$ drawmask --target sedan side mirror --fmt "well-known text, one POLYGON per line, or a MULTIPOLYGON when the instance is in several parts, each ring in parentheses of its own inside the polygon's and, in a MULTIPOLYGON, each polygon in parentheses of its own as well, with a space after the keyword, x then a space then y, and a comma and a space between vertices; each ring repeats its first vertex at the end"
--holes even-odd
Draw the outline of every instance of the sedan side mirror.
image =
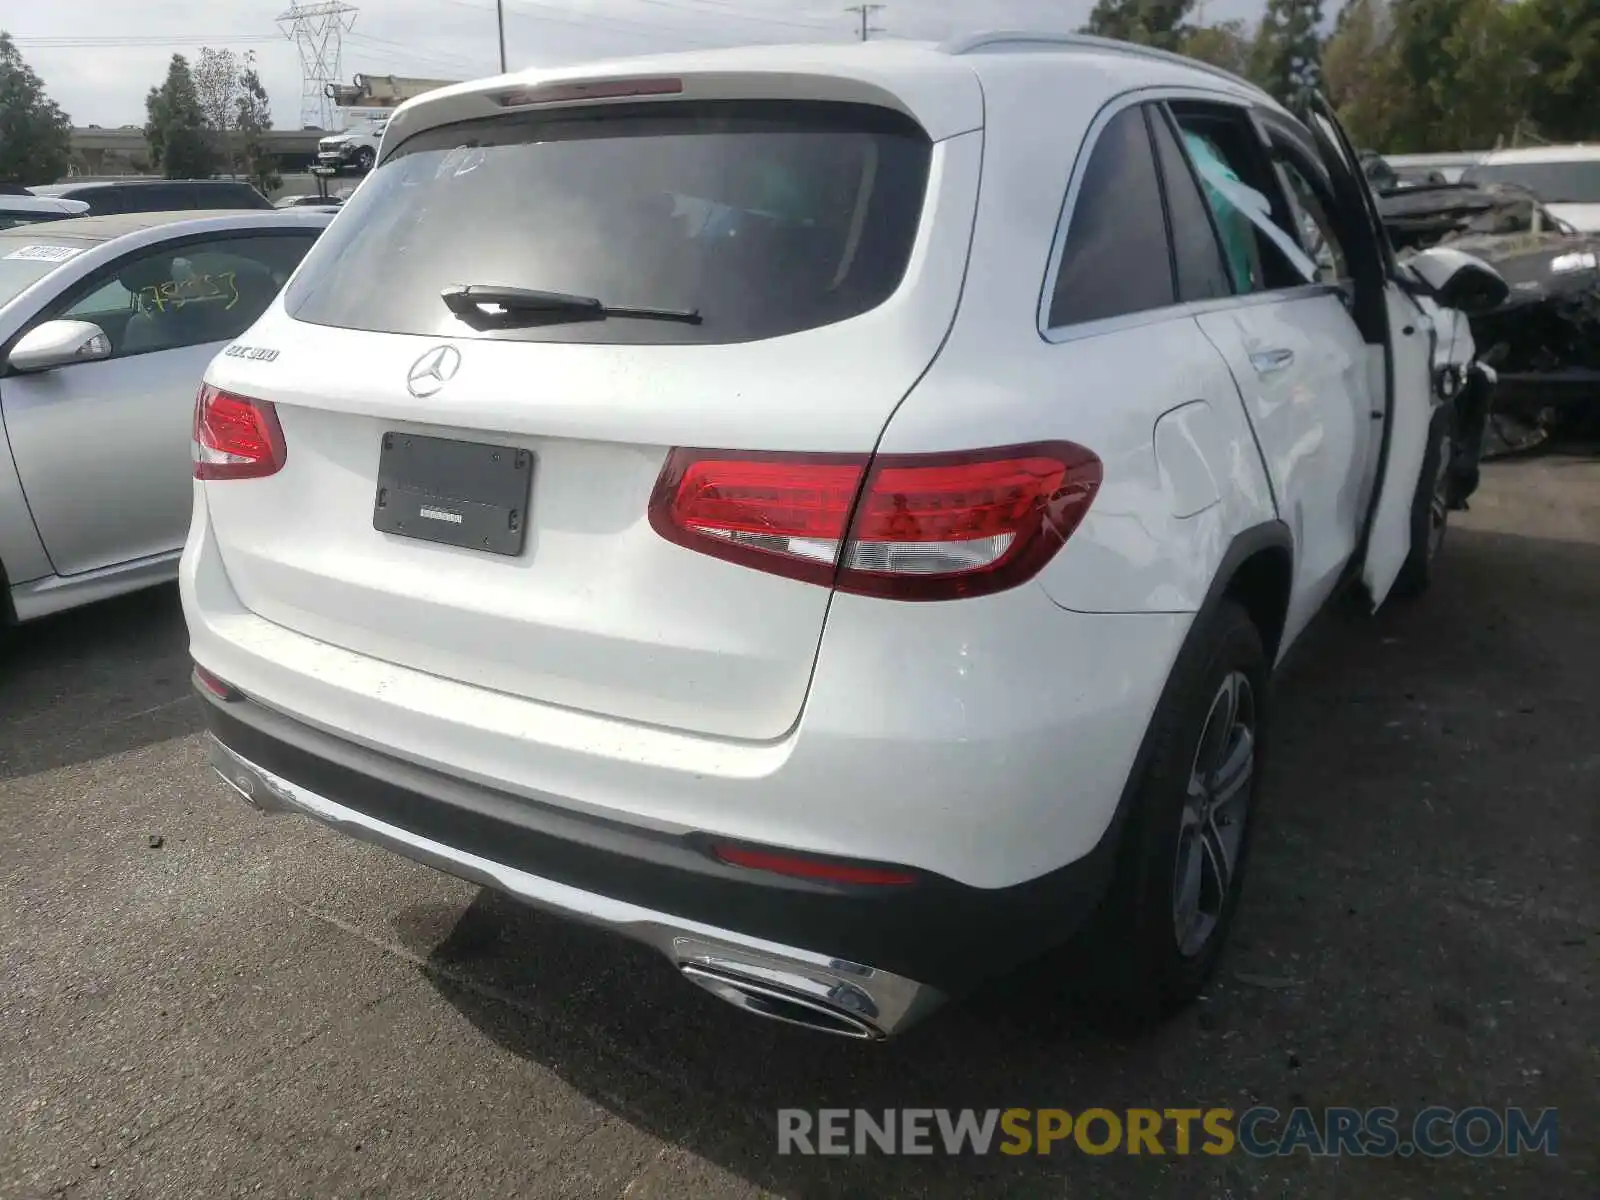
POLYGON ((1436 246, 1416 254, 1409 262, 1413 272, 1436 302, 1444 307, 1456 310, 1470 317, 1491 311, 1503 304, 1510 294, 1510 287, 1499 272, 1478 257, 1448 247, 1436 246))
POLYGON ((90 322, 63 319, 45 322, 24 334, 13 347, 8 358, 8 366, 18 373, 40 372, 75 363, 105 359, 111 356, 111 344, 105 332, 97 325, 90 322))

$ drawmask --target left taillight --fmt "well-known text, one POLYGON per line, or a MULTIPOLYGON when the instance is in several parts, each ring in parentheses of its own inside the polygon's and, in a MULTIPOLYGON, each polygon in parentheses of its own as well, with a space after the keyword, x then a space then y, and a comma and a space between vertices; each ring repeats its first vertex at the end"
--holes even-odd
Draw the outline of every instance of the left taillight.
POLYGON ((194 478, 204 480, 236 480, 260 478, 276 474, 286 463, 286 445, 277 415, 271 403, 240 396, 203 383, 196 398, 193 433, 194 478))

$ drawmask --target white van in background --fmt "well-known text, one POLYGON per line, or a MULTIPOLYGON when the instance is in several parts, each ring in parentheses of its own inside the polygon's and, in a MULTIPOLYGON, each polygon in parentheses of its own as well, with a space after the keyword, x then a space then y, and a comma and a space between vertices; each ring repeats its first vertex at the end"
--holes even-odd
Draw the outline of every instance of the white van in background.
POLYGON ((1532 190, 1552 214, 1582 232, 1600 232, 1600 143, 1560 146, 1543 146, 1490 152, 1463 173, 1461 181, 1472 183, 1517 183, 1532 190))

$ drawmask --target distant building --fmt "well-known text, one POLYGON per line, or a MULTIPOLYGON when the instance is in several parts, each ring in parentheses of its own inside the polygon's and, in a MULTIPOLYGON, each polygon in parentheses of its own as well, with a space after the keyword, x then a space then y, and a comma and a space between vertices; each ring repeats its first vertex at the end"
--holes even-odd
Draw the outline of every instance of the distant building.
MULTIPOLYGON (((150 152, 141 126, 127 125, 113 129, 92 126, 75 128, 72 133, 72 156, 71 177, 112 178, 147 174, 153 171, 150 152)), ((389 75, 356 75, 351 85, 329 84, 326 93, 335 103, 336 131, 387 118, 401 102, 456 82, 389 75)), ((295 172, 306 170, 316 154, 318 138, 327 131, 278 129, 267 134, 267 143, 276 153, 280 171, 295 172)))

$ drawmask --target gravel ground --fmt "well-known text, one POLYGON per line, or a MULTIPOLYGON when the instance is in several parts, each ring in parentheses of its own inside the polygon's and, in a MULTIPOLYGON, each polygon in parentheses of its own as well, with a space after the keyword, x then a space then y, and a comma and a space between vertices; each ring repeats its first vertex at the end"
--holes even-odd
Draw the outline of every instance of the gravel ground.
POLYGON ((995 990, 884 1046, 862 1046, 748 1019, 684 984, 645 950, 560 923, 297 819, 264 819, 226 797, 204 767, 176 594, 161 589, 22 630, 0 665, 0 1196, 662 1196, 1365 1197, 1600 1195, 1600 740, 1600 460, 1553 457, 1488 467, 1482 493, 1453 525, 1437 590, 1371 619, 1349 607, 1330 615, 1281 681, 1271 785, 1235 942, 1205 1000, 1155 1034, 1124 1042, 1096 1030, 1037 981, 995 990), (1558 1107, 1560 1155, 1478 1160, 1163 1157, 801 1158, 776 1155, 777 1108, 1247 1106, 1257 1104, 1558 1107))

